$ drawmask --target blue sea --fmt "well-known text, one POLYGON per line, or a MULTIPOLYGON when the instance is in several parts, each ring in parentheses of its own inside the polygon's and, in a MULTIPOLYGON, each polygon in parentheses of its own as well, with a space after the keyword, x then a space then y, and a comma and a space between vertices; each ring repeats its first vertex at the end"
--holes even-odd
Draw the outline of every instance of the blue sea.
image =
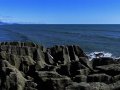
POLYGON ((65 24, 61 25, 49 24, 50 25, 46 24, 14 24, 12 25, 0 25, 0 41, 32 41, 43 45, 47 47, 50 47, 54 45, 80 45, 80 46, 86 53, 99 52, 103 52, 110 53, 115 56, 120 56, 120 25, 115 25, 109 24, 111 25, 105 24, 98 25, 100 24, 90 24, 92 25, 86 24, 65 24))

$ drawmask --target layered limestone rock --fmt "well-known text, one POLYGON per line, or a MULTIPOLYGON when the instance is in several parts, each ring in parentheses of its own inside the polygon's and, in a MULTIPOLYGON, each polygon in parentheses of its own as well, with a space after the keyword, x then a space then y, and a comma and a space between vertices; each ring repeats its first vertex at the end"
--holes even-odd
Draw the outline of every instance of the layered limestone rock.
POLYGON ((79 46, 71 45, 61 46, 57 45, 50 48, 46 48, 40 45, 36 44, 32 42, 1 42, 0 45, 0 90, 119 90, 120 88, 120 60, 106 57, 94 58, 94 59, 90 61, 87 56, 79 46))

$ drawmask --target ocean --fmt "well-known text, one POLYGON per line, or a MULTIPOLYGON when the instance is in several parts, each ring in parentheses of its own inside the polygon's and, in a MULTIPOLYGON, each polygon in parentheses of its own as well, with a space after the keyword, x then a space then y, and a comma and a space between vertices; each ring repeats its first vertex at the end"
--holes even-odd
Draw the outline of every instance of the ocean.
POLYGON ((88 54, 94 52, 103 52, 110 55, 115 56, 120 56, 120 25, 110 24, 100 24, 102 25, 96 24, 63 24, 59 25, 55 24, 20 24, 15 24, 11 25, 0 25, 0 41, 32 41, 43 45, 46 47, 50 47, 54 45, 78 45, 88 54))

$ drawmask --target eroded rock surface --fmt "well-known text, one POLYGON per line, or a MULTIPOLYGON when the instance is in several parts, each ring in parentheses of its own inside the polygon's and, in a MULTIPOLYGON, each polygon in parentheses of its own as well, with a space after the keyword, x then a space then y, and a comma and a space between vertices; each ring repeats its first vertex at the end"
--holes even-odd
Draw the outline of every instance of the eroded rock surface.
POLYGON ((120 88, 120 60, 112 59, 114 58, 109 58, 105 57, 95 58, 91 61, 90 62, 87 56, 79 46, 71 45, 66 46, 62 45, 62 46, 57 45, 50 48, 46 48, 40 45, 30 42, 1 42, 0 45, 0 90, 119 90, 120 88))

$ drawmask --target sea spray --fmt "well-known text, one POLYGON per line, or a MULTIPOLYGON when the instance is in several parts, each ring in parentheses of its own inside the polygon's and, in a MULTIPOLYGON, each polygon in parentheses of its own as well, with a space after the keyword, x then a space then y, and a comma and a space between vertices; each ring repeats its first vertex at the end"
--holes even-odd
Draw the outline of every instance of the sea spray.
MULTIPOLYGON (((87 54, 87 55, 90 61, 91 60, 94 58, 107 57, 113 57, 112 54, 112 53, 101 51, 100 52, 94 51, 96 52, 88 53, 87 54)), ((115 57, 114 56, 114 58, 115 58, 115 57)))

